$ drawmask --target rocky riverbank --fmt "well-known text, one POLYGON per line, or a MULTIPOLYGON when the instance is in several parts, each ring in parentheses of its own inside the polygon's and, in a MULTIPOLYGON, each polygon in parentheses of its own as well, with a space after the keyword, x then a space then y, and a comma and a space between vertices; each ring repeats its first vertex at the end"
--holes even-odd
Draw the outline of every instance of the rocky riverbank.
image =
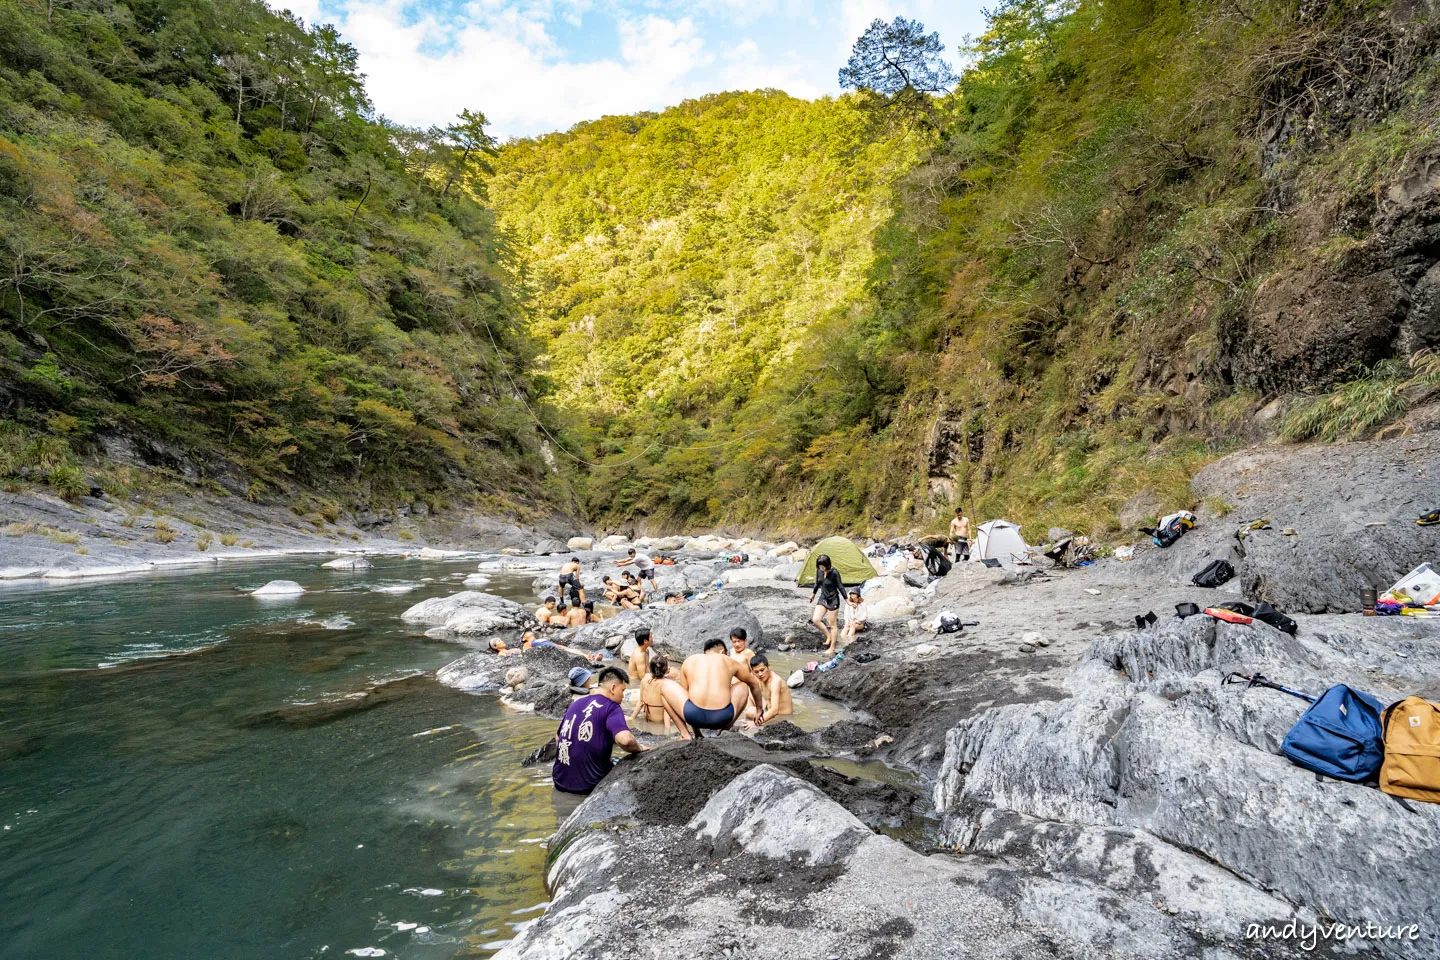
MULTIPOLYGON (((1434 436, 1345 447, 1251 451, 1220 461, 1196 480, 1201 526, 1169 550, 1141 549, 1128 564, 1109 559, 1079 570, 960 568, 910 596, 916 614, 877 625, 838 669, 807 678, 806 689, 848 705, 853 717, 808 735, 782 728, 752 741, 734 733, 626 759, 554 837, 546 869, 553 905, 499 955, 507 960, 559 957, 870 957, 1274 957, 1295 955, 1307 925, 1374 924, 1369 938, 1317 939, 1316 956, 1440 957, 1440 906, 1416 878, 1440 853, 1440 806, 1401 804, 1370 787, 1318 780, 1278 755, 1280 740, 1304 707, 1300 701, 1272 691, 1220 684, 1226 671, 1260 672, 1314 694, 1343 681, 1389 702, 1409 693, 1440 699, 1440 620, 1363 618, 1352 610, 1365 582, 1385 586, 1418 562, 1440 558, 1435 531, 1414 525, 1440 472, 1434 436), (1243 597, 1276 601, 1300 623, 1293 638, 1261 623, 1244 626, 1172 615, 1175 602, 1211 603, 1243 597), (816 777, 813 761, 821 758, 882 759, 921 775, 921 797, 898 788, 880 798, 867 781, 816 777), (1187 584, 1205 561, 1229 555, 1241 575, 1217 591, 1187 584), (938 826, 897 841, 882 828, 906 810, 925 809, 938 826), (980 622, 958 634, 934 635, 923 625, 943 609, 980 622), (1262 940, 1253 925, 1293 923, 1292 940, 1262 940), (1154 610, 1156 623, 1137 629, 1134 617, 1154 610)), ((731 577, 718 594, 754 615, 768 646, 815 643, 803 628, 808 592, 758 574, 731 577)))
POLYGON ((109 496, 98 488, 73 503, 39 490, 0 493, 0 579, 36 578, 69 579, 140 572, 157 568, 293 555, 354 552, 440 556, 445 551, 532 551, 536 544, 569 530, 570 522, 559 518, 528 526, 459 509, 437 516, 421 505, 401 518, 339 512, 298 512, 285 506, 251 503, 242 497, 200 490, 130 499, 109 496))

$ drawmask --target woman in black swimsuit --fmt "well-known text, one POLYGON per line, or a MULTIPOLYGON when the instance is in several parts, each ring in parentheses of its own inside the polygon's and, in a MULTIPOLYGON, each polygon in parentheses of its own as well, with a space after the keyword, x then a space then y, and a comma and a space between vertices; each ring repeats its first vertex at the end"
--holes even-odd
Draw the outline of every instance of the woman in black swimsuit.
POLYGON ((829 555, 821 555, 817 558, 815 587, 810 602, 815 605, 811 622, 824 633, 827 639, 826 652, 834 654, 838 633, 838 614, 843 586, 840 575, 835 571, 829 555))

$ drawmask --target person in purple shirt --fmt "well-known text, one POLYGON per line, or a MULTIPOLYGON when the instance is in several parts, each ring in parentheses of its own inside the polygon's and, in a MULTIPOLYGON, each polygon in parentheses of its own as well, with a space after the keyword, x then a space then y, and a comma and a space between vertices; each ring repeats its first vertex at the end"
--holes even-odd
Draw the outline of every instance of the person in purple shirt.
POLYGON ((556 734, 556 757, 552 766, 552 782, 557 793, 583 795, 590 793, 611 768, 612 747, 617 744, 627 753, 638 753, 649 749, 640 744, 628 728, 622 703, 630 679, 623 669, 612 666, 601 670, 593 692, 576 699, 567 710, 556 734))

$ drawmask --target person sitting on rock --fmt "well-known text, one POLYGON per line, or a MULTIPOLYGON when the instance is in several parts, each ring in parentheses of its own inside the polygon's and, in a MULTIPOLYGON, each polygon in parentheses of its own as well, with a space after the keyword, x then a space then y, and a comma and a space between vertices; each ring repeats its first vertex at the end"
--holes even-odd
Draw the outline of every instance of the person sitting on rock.
POLYGON ((579 578, 580 564, 579 558, 572 556, 560 569, 558 581, 558 592, 562 601, 565 599, 568 587, 570 603, 583 603, 586 598, 584 588, 579 578))
POLYGON ((639 695, 635 709, 631 716, 632 720, 642 718, 650 722, 663 722, 665 735, 671 733, 672 718, 678 731, 683 729, 678 717, 674 717, 661 692, 660 686, 672 669, 667 657, 662 654, 655 654, 649 661, 648 672, 641 677, 639 695))
POLYGON ((641 627, 634 632, 635 648, 629 658, 629 666, 630 674, 638 679, 643 679, 648 674, 653 642, 650 628, 641 627))
POLYGON ((683 604, 684 598, 681 594, 672 592, 666 594, 664 600, 664 605, 678 605, 683 604))
MULTIPOLYGON (((677 680, 666 679, 661 684, 661 693, 670 709, 682 719, 697 739, 703 729, 728 730, 741 715, 750 697, 754 696, 758 702, 763 696, 763 690, 748 666, 731 658, 722 639, 714 638, 705 642, 702 653, 689 656, 684 662, 677 680)), ((682 728, 682 737, 689 740, 691 735, 682 728)))
POLYGON ((635 593, 638 600, 643 602, 645 595, 645 586, 643 580, 628 570, 623 572, 623 576, 626 586, 635 593))
POLYGON ((834 653, 838 637, 837 620, 843 586, 840 574, 834 569, 830 556, 822 554, 817 558, 815 585, 809 602, 815 605, 811 622, 826 638, 826 653, 834 653))
POLYGON ((854 640, 857 633, 865 631, 868 627, 868 609, 859 590, 851 590, 843 608, 844 624, 840 637, 847 642, 854 640))
POLYGON ((557 613, 557 599, 552 596, 546 596, 541 606, 536 609, 535 614, 535 618, 541 626, 549 625, 557 613))
POLYGON ((753 704, 745 710, 746 718, 754 722, 755 726, 761 726, 775 719, 793 716, 793 699, 789 688, 783 679, 771 669, 768 659, 764 654, 756 654, 750 662, 750 667, 754 675, 760 682, 764 690, 763 704, 753 704))
MULTIPOLYGON (((628 753, 638 753, 649 749, 639 743, 628 727, 622 703, 630 679, 623 669, 611 666, 601 670, 592 690, 575 700, 567 710, 556 732, 556 755, 552 768, 552 782, 555 790, 572 798, 589 794, 611 769, 611 754, 615 744, 628 753)), ((590 678, 587 671, 581 685, 586 686, 590 678)))
POLYGON ((637 592, 624 584, 618 583, 607 576, 602 579, 606 590, 605 596, 611 603, 616 604, 626 609, 639 609, 639 598, 637 592))

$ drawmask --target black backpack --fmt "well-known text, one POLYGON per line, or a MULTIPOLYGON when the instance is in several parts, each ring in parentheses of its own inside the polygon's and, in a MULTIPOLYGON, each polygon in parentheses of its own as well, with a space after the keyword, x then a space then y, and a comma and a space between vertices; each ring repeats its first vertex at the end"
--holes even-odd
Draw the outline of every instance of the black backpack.
POLYGON ((1289 635, 1294 636, 1298 630, 1298 623, 1266 602, 1262 602, 1256 605, 1253 615, 1255 619, 1260 620, 1289 635))
POLYGON ((1220 586, 1234 577, 1235 571, 1233 567, 1226 559, 1212 561, 1192 578, 1192 583, 1200 587, 1212 588, 1220 586))

